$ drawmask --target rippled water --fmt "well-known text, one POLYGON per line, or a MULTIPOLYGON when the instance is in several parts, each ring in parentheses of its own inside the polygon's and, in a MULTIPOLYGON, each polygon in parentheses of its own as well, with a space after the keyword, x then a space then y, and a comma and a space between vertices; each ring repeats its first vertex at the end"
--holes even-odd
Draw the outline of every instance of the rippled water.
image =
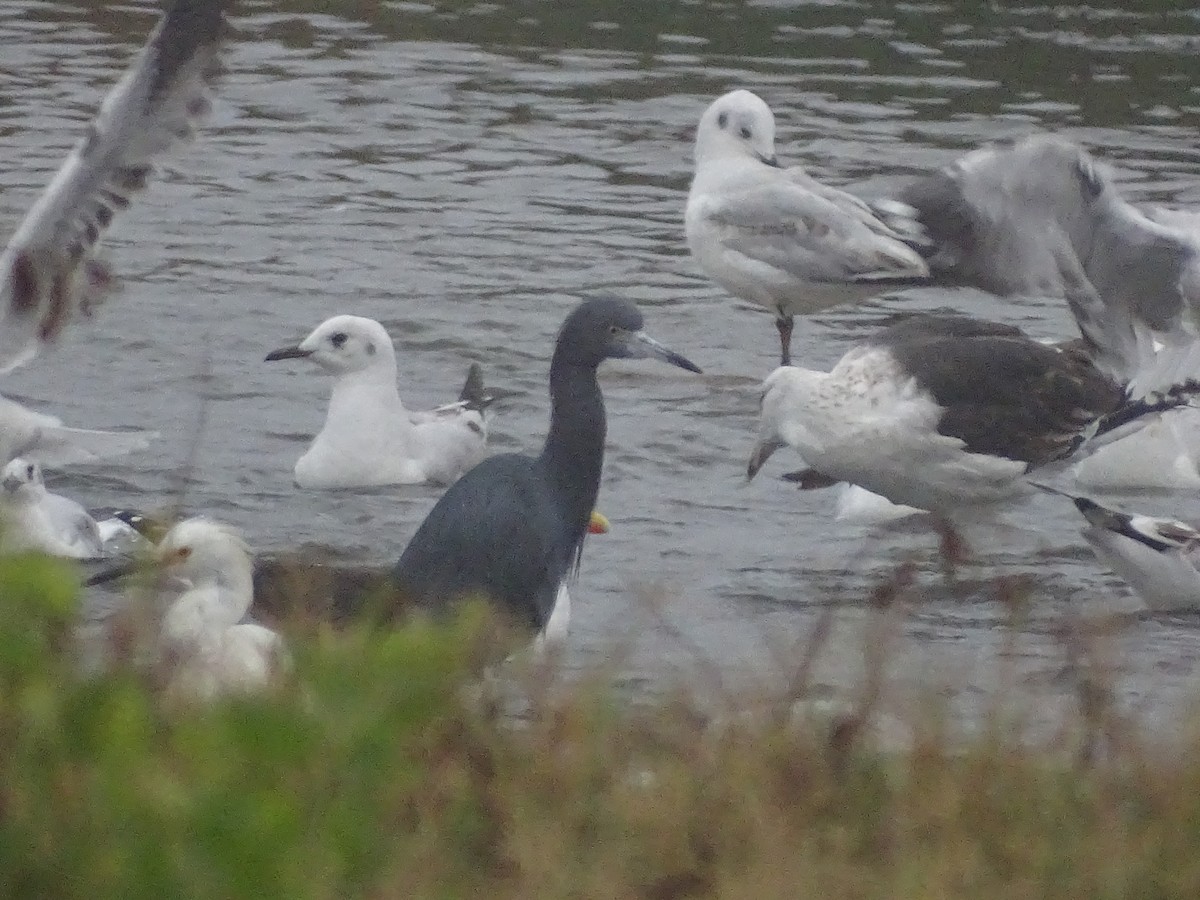
MULTIPOLYGON (((866 591, 902 559, 916 558, 931 595, 916 602, 896 671, 922 683, 953 682, 968 700, 982 704, 1005 666, 1039 698, 1063 699, 1061 623, 1124 592, 1080 544, 1074 512, 1041 498, 1016 517, 1025 530, 1005 535, 956 586, 941 580, 926 531, 864 529, 834 521, 827 493, 800 494, 765 474, 748 487, 742 478, 756 418, 757 383, 773 367, 777 346, 769 315, 741 306, 701 277, 687 256, 681 230, 694 124, 711 98, 735 86, 753 87, 777 110, 781 156, 834 183, 894 180, 933 168, 986 140, 1042 128, 1065 130, 1114 164, 1134 199, 1200 203, 1194 77, 1200 19, 1196 13, 1129 13, 1113 7, 982 7, 962 15, 955 4, 838 2, 343 3, 337 16, 323 3, 267 0, 239 5, 214 122, 123 221, 109 247, 123 285, 94 321, 70 330, 56 351, 4 381, 4 391, 78 425, 151 427, 164 435, 149 451, 100 469, 60 473, 53 482, 89 505, 156 506, 188 466, 187 505, 239 525, 262 551, 315 542, 369 563, 393 560, 437 495, 425 487, 320 494, 293 487, 290 468, 320 424, 330 383, 313 371, 261 359, 338 311, 380 318, 397 341, 404 399, 421 408, 451 399, 470 360, 482 361, 490 382, 522 392, 496 418, 493 447, 537 450, 546 424, 545 376, 554 333, 580 296, 609 290, 638 300, 650 331, 703 366, 703 379, 649 363, 610 364, 603 376, 611 427, 601 503, 615 530, 590 542, 575 597, 571 660, 611 662, 631 684, 650 683, 701 654, 725 671, 770 670, 831 602, 839 624, 823 678, 839 683, 855 672, 866 591), (999 571, 1034 575, 1033 607, 1010 646, 1003 603, 971 586, 999 571), (664 597, 652 613, 644 595, 664 597)), ((0 0, 1 218, 16 223, 152 22, 150 5, 0 0)), ((1126 621, 1111 654, 1126 695, 1168 717, 1190 696, 1200 634, 1187 618, 1126 621)), ((800 323, 797 358, 823 368, 887 311, 951 304, 1055 337, 1072 333, 1063 308, 916 291, 800 323)), ((1195 498, 1131 498, 1131 505, 1200 515, 1195 498)))

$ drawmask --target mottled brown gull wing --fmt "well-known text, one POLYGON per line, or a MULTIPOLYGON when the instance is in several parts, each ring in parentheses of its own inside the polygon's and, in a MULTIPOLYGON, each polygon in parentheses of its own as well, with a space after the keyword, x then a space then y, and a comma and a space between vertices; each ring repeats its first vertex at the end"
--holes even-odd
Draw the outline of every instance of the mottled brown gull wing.
POLYGON ((211 108, 210 91, 224 22, 223 13, 233 0, 174 0, 123 77, 108 94, 86 132, 17 229, 0 258, 0 371, 6 371, 32 358, 41 345, 55 338, 79 308, 87 306, 86 267, 107 227, 148 182, 157 156, 190 139, 211 108))
POLYGON ((872 343, 886 346, 905 371, 910 372, 944 410, 938 425, 939 433, 962 440, 969 452, 989 454, 1027 463, 1032 468, 1069 455, 1076 448, 1080 432, 1100 417, 1119 409, 1125 398, 1121 386, 1098 370, 1083 354, 1067 352, 1028 339, 1011 328, 956 316, 919 316, 888 328, 872 338, 872 343))

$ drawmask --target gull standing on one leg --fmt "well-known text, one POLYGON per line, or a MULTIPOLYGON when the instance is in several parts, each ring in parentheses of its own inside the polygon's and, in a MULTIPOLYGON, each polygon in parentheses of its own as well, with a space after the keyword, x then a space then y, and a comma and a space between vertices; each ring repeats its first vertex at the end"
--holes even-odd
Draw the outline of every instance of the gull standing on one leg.
POLYGON ((730 293, 774 311, 780 338, 782 365, 790 365, 790 344, 794 315, 876 295, 891 285, 925 281, 930 271, 921 256, 903 242, 905 235, 880 219, 865 202, 840 190, 819 183, 798 169, 780 170, 775 157, 775 120, 765 101, 747 90, 735 90, 715 100, 701 117, 694 142, 695 172, 687 201, 685 224, 689 249, 703 270, 730 293))

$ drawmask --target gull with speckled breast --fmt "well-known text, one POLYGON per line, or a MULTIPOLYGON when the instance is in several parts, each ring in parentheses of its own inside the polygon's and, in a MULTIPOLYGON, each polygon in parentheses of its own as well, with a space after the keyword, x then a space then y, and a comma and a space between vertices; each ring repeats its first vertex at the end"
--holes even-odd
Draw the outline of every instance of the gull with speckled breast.
POLYGON ((759 436, 747 467, 751 479, 777 448, 787 445, 798 450, 814 487, 847 481, 901 504, 932 512, 943 529, 943 548, 950 557, 961 556, 962 546, 953 527, 992 515, 997 507, 1033 490, 1025 476, 1032 470, 1051 471, 1141 427, 1149 418, 1187 403, 1200 389, 1195 378, 1138 397, 1128 393, 1076 348, 1051 346, 1029 338, 1015 327, 954 315, 916 315, 884 328, 848 351, 829 373, 790 366, 779 367, 763 383, 759 436))

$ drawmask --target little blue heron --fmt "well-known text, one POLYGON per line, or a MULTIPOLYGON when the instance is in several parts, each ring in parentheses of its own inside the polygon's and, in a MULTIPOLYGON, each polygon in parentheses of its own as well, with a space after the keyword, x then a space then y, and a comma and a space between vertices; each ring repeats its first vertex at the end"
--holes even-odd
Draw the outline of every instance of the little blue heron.
POLYGON ((401 597, 426 606, 475 597, 487 600, 502 608, 515 622, 551 632, 564 616, 555 606, 566 577, 578 563, 600 482, 606 433, 605 406, 595 373, 605 358, 657 358, 697 374, 700 368, 642 333, 643 317, 634 304, 613 297, 583 301, 566 319, 558 336, 550 369, 551 421, 540 455, 503 454, 490 457, 465 474, 439 500, 415 534, 391 573, 394 584, 401 597))

